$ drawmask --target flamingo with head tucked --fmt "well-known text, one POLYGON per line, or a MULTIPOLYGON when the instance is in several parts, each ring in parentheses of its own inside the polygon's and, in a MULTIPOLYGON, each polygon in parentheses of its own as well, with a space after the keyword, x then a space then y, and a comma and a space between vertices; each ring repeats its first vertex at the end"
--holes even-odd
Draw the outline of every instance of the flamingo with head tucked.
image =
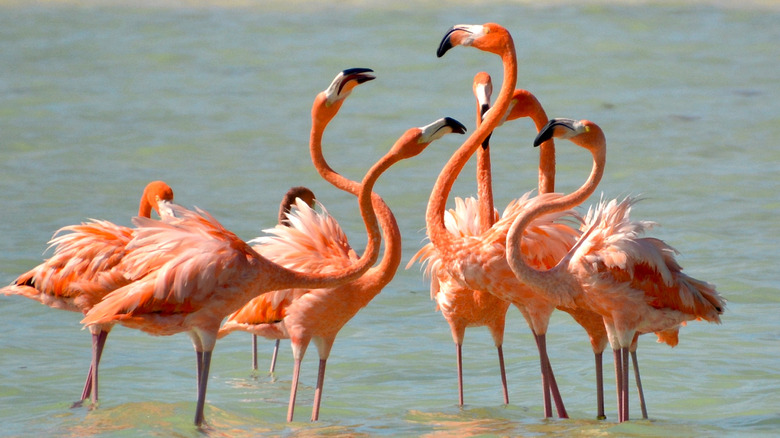
MULTIPOLYGON (((51 307, 85 314, 108 293, 128 283, 119 263, 128 252, 127 245, 133 235, 133 229, 101 220, 91 220, 84 223, 60 228, 49 243, 54 252, 51 257, 31 270, 19 276, 11 285, 0 289, 0 293, 7 295, 21 295, 51 307)), ((98 400, 98 366, 106 340, 113 324, 104 324, 90 327, 92 338, 92 359, 80 400, 73 405, 78 406, 89 396, 94 405, 98 400)), ((168 210, 167 204, 173 201, 173 190, 163 181, 154 181, 146 185, 140 201, 138 216, 149 218, 152 210, 164 216, 168 210)))
MULTIPOLYGON (((278 224, 284 226, 291 226, 288 216, 293 206, 299 198, 310 207, 314 207, 316 199, 314 194, 309 188, 302 186, 296 186, 290 188, 285 194, 280 204, 278 216, 278 224)), ((280 340, 287 337, 279 337, 273 332, 269 333, 261 333, 258 335, 275 340, 269 371, 270 374, 274 372, 280 344, 280 340)), ((252 370, 258 370, 257 345, 257 339, 258 333, 252 333, 252 370)), ((222 332, 231 321, 234 312, 219 331, 222 332)), ((276 321, 281 319, 281 316, 268 316, 271 320, 276 321)), ((257 298, 269 297, 277 294, 270 292, 257 298)))
POLYGON ((585 220, 584 233, 570 251, 554 268, 542 271, 526 263, 521 246, 523 231, 537 217, 579 205, 593 193, 602 177, 606 160, 606 141, 602 130, 594 123, 586 120, 554 119, 538 134, 535 144, 552 137, 567 139, 589 151, 593 156, 593 168, 585 184, 569 195, 542 195, 526 210, 515 219, 506 238, 506 258, 513 271, 522 282, 557 305, 569 308, 581 307, 602 315, 614 354, 618 395, 618 415, 621 422, 629 420, 628 399, 628 354, 639 333, 657 332, 660 339, 676 338, 677 329, 687 321, 698 319, 719 323, 726 303, 712 285, 686 275, 675 259, 675 250, 659 239, 639 237, 652 223, 629 220, 629 212, 634 200, 603 202, 589 212, 585 220))

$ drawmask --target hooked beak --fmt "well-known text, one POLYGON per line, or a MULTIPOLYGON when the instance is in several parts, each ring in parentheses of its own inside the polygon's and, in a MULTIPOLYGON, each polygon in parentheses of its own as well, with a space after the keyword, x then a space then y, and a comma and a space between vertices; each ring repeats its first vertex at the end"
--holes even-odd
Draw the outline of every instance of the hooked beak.
POLYGON ((457 42, 453 43, 452 38, 453 34, 457 32, 465 32, 470 34, 473 33, 469 30, 469 26, 461 25, 456 25, 449 29, 445 35, 440 43, 439 47, 437 51, 437 57, 441 57, 449 50, 460 43, 457 42))
POLYGON ((421 143, 429 143, 449 133, 464 134, 466 133, 466 127, 456 120, 450 117, 446 117, 437 120, 430 124, 420 128, 422 132, 419 141, 421 143))
POLYGON ((341 85, 338 91, 340 93, 344 85, 351 81, 357 81, 358 85, 377 78, 373 75, 368 73, 373 73, 373 70, 368 68, 351 68, 342 71, 343 79, 341 82, 341 85))
MULTIPOLYGON (((574 133, 576 129, 575 125, 576 121, 572 119, 560 118, 549 119, 547 124, 541 129, 534 141, 533 145, 536 147, 556 136, 555 132, 561 128, 563 128, 574 133)), ((556 135, 559 137, 562 135, 556 135)))

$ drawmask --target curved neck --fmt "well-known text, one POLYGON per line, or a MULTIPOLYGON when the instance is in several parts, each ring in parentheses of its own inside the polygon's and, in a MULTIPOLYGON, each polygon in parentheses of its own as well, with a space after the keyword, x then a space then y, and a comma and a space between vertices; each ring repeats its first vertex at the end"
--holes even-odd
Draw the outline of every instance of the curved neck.
MULTIPOLYGON (((478 209, 479 231, 483 232, 489 229, 494 223, 494 206, 492 182, 489 142, 489 138, 486 138, 482 145, 477 151, 477 167, 476 172, 477 190, 479 210, 478 209)), ((481 108, 478 101, 476 124, 477 127, 481 126, 482 121, 481 112, 481 108)))
MULTIPOLYGON (((324 101, 316 100, 312 109, 312 128, 310 136, 310 153, 313 164, 321 177, 339 189, 357 196, 361 188, 360 183, 349 179, 333 170, 326 161, 322 149, 322 140, 325 129, 335 113, 329 117, 323 115, 324 101)), ((385 242, 385 246, 381 263, 374 269, 382 278, 378 281, 385 281, 385 277, 389 276, 386 282, 391 279, 400 264, 402 256, 401 239, 400 231, 393 213, 379 195, 372 193, 372 199, 373 207, 376 211, 385 242)))
POLYGON ((513 91, 516 85, 517 67, 514 46, 509 39, 502 56, 503 68, 503 83, 495 104, 481 124, 453 155, 443 168, 434 186, 429 199, 426 214, 427 233, 434 246, 438 248, 448 246, 451 242, 451 238, 444 224, 444 214, 447 200, 455 180, 471 156, 498 124, 508 109, 513 91))
MULTIPOLYGON (((538 190, 539 194, 553 193, 555 189, 556 159, 554 139, 551 138, 540 145, 539 175, 538 190)), ((534 109, 530 116, 538 132, 547 124, 548 118, 542 106, 536 100, 536 105, 534 105, 534 109)))
MULTIPOLYGON (((600 148, 596 150, 591 150, 593 155, 593 164, 591 172, 586 182, 578 189, 570 194, 558 198, 540 197, 526 210, 517 217, 510 228, 506 238, 507 260, 518 280, 542 293, 551 293, 547 287, 552 283, 560 281, 556 276, 561 271, 555 268, 545 271, 538 270, 528 265, 522 256, 521 241, 524 230, 533 220, 542 215, 562 211, 576 206, 582 203, 594 192, 600 181, 604 171, 606 158, 606 148, 600 148)), ((547 296, 551 301, 556 302, 556 296, 547 296)), ((565 260, 570 256, 568 255, 563 259, 565 260)), ((579 246, 575 245, 574 250, 579 246)))
POLYGON ((138 215, 140 217, 151 218, 151 212, 153 208, 151 203, 147 199, 146 193, 145 192, 140 201, 138 215))

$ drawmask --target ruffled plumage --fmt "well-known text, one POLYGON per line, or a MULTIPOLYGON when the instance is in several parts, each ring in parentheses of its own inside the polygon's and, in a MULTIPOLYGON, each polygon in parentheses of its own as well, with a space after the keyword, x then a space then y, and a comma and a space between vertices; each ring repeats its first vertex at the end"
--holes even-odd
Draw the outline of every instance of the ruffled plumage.
POLYGON ((643 291, 648 304, 657 309, 673 309, 712 322, 720 322, 720 315, 725 307, 725 301, 718 293, 713 285, 686 275, 675 258, 678 251, 659 239, 641 236, 654 226, 655 222, 631 220, 629 216, 631 208, 640 199, 627 197, 623 200, 601 201, 589 209, 582 228, 588 235, 572 257, 570 265, 577 264, 588 273, 590 287, 605 290, 619 290, 624 287, 643 291))
POLYGON ((323 212, 319 213, 301 200, 297 199, 295 205, 287 215, 290 225, 279 225, 263 231, 269 235, 256 238, 249 242, 257 252, 278 264, 290 269, 325 273, 337 271, 353 264, 359 258, 349 244, 346 236, 338 223, 321 204, 317 203, 323 212))

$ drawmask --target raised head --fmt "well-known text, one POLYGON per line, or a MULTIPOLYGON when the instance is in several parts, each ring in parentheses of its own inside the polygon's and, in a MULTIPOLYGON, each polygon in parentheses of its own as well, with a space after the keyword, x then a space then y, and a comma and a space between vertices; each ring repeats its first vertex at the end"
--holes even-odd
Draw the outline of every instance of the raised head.
POLYGON ((542 143, 552 138, 568 139, 574 143, 593 152, 598 149, 602 150, 606 148, 606 140, 603 132, 599 126, 592 122, 587 120, 577 120, 562 118, 555 118, 549 120, 547 124, 540 130, 534 142, 534 146, 538 146, 542 143))
POLYGON ((329 87, 318 94, 312 108, 312 118, 315 126, 319 126, 319 129, 324 130, 324 126, 332 120, 338 112, 346 97, 349 96, 353 89, 358 85, 376 78, 371 74, 372 70, 367 68, 352 68, 340 72, 333 80, 329 87))
POLYGON ((279 224, 289 226, 290 224, 287 215, 296 201, 299 198, 303 201, 310 207, 314 208, 316 199, 314 193, 306 187, 302 186, 297 186, 289 189, 283 198, 280 206, 278 218, 279 224))
POLYGON ((505 53, 507 46, 513 46, 512 38, 509 32, 503 27, 495 23, 488 23, 481 25, 456 25, 449 29, 442 40, 437 51, 437 56, 441 57, 450 49, 458 45, 467 46, 471 46, 478 49, 500 55, 505 53))
MULTIPOLYGON (((478 112, 477 123, 480 124, 491 107, 491 100, 493 89, 491 76, 486 72, 480 72, 475 75, 473 85, 473 90, 477 103, 477 110, 478 112)), ((486 150, 489 146, 490 135, 489 134, 482 144, 482 148, 486 150)))
POLYGON ((150 217, 152 208, 159 215, 164 203, 165 204, 173 202, 174 197, 172 188, 162 181, 152 181, 145 188, 140 202, 138 215, 144 217, 150 217))
POLYGON ((376 78, 371 74, 373 70, 366 68, 353 68, 344 70, 337 75, 327 89, 323 91, 326 99, 326 105, 331 105, 346 98, 356 86, 376 78))

